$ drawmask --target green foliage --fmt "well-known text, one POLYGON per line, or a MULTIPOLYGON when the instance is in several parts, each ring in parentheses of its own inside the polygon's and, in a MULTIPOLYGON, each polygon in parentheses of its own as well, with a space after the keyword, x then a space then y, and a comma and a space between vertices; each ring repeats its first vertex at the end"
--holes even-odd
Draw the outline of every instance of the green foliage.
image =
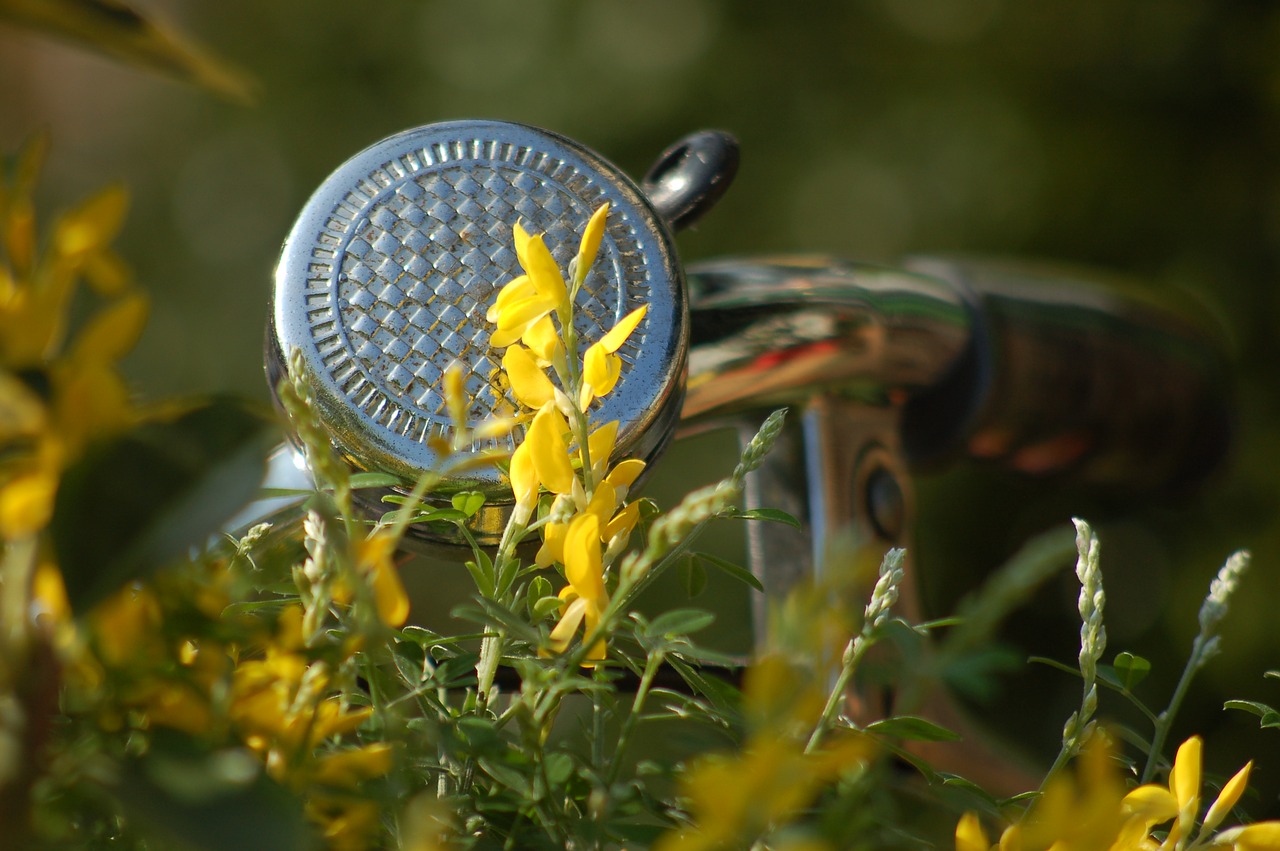
POLYGON ((52 525, 53 541, 72 607, 81 613, 129 581, 148 577, 192 548, 202 546, 256 494, 264 473, 267 454, 280 435, 272 422, 238 402, 222 399, 202 403, 170 420, 149 421, 95 446, 66 473, 58 493, 52 525))

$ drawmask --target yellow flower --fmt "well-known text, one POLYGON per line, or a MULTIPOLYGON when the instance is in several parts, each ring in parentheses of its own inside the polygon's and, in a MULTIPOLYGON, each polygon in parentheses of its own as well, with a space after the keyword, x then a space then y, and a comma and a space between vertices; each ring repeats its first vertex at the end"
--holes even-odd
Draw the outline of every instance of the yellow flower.
POLYGON ((647 312, 647 305, 643 305, 628 314, 597 342, 589 347, 584 355, 583 386, 579 405, 584 411, 593 399, 607 395, 615 386, 621 371, 621 358, 615 354, 634 331, 647 312))
MULTIPOLYGON (((640 475, 645 466, 643 461, 628 459, 621 461, 603 476, 598 475, 608 468, 608 462, 616 440, 619 422, 611 421, 602 425, 590 434, 588 440, 593 476, 601 478, 590 503, 579 507, 579 513, 586 512, 596 516, 599 523, 601 541, 608 547, 617 539, 622 547, 639 520, 639 504, 625 502, 630 487, 640 475)), ((564 562, 563 546, 568 523, 549 523, 542 528, 543 542, 536 556, 536 562, 541 568, 564 562)))
POLYGON ((568 304, 567 287, 541 235, 530 236, 518 222, 512 229, 517 257, 525 274, 514 279, 501 289, 494 304, 486 313, 486 319, 498 326, 489 343, 496 348, 503 348, 517 341, 553 310, 565 314, 568 304))
MULTIPOLYGON (((1131 791, 1124 799, 1126 812, 1142 824, 1144 837, 1156 825, 1176 818, 1162 847, 1178 850, 1187 845, 1199 813, 1202 757, 1202 740, 1196 735, 1182 743, 1176 753, 1167 788, 1156 784, 1146 784, 1131 791)), ((1247 785, 1252 766, 1250 761, 1226 783, 1206 813, 1199 834, 1201 838, 1209 836, 1238 802, 1247 785)))
MULTIPOLYGON (((1220 848, 1280 850, 1280 822, 1266 822, 1224 831, 1206 841, 1244 793, 1252 763, 1245 766, 1227 782, 1206 814, 1197 840, 1189 842, 1199 812, 1202 741, 1194 736, 1179 746, 1167 786, 1147 783, 1119 796, 1120 785, 1105 741, 1091 744, 1082 755, 1078 784, 1062 778, 1053 781, 1020 823, 1007 828, 999 843, 1000 851, 1049 848, 1059 851, 1106 849, 1113 851, 1172 851, 1209 844, 1220 848), (1155 826, 1176 819, 1165 837, 1159 842, 1150 835, 1155 826)), ((967 814, 956 826, 956 851, 986 851, 986 837, 973 814, 967 814)))
POLYGON ((1215 847, 1229 847, 1237 851, 1280 851, 1280 821, 1265 821, 1221 832, 1215 839, 1215 847))
POLYGON ((385 742, 376 742, 365 746, 338 751, 320 756, 312 780, 326 786, 355 788, 361 781, 382 776, 392 769, 394 758, 393 744, 385 742))
POLYGON ((367 575, 379 619, 388 627, 397 628, 404 625, 408 618, 410 607, 408 597, 394 560, 399 541, 388 529, 378 529, 357 545, 357 566, 367 575))
POLYGON ((512 455, 510 470, 512 489, 518 504, 529 507, 535 503, 541 486, 554 493, 570 493, 575 479, 564 436, 569 429, 562 415, 557 411, 553 402, 547 402, 536 414, 527 431, 525 438, 512 455))
POLYGON ((834 736, 831 743, 815 754, 805 754, 803 741, 778 735, 773 730, 760 730, 753 734, 742 752, 731 757, 714 756, 701 759, 685 774, 680 787, 697 822, 692 829, 664 835, 654 846, 655 851, 705 851, 752 846, 754 839, 780 827, 811 803, 823 787, 846 772, 866 763, 873 751, 868 741, 857 735, 834 736))
MULTIPOLYGON (((560 620, 552 631, 549 642, 556 652, 563 652, 584 620, 587 636, 593 632, 610 600, 604 583, 599 519, 594 513, 576 515, 567 525, 563 540, 563 555, 568 586, 559 595, 565 603, 560 620)), ((586 659, 593 661, 603 660, 606 656, 605 640, 601 639, 592 644, 586 659)))
POLYGON ((972 812, 966 812, 957 823, 955 834, 955 845, 956 851, 989 851, 991 844, 976 814, 972 812))
POLYGON ((551 381, 539 366, 530 350, 518 344, 514 344, 508 347, 502 362, 503 368, 508 377, 512 391, 519 402, 530 409, 538 409, 555 399, 555 388, 551 381))
POLYGON ((584 231, 574 263, 575 275, 575 288, 584 282, 588 272, 596 257, 603 235, 609 208, 608 201, 593 213, 584 231))

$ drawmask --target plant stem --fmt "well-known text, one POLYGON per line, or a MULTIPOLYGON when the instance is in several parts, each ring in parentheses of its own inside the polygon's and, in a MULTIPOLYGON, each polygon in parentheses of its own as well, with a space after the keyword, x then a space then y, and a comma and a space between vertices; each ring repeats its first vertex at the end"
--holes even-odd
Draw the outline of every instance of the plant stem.
POLYGON ((1150 781, 1157 767, 1164 746, 1176 715, 1196 672, 1204 663, 1204 651, 1207 643, 1206 636, 1203 632, 1194 639, 1192 650, 1168 705, 1157 717, 1151 747, 1139 782, 1144 784, 1150 781))
POLYGON ((637 724, 653 682, 665 658, 665 653, 660 650, 649 655, 630 710, 619 733, 614 750, 613 761, 606 779, 606 785, 611 786, 616 782, 621 769, 625 752, 629 745, 631 735, 637 724))
POLYGON ((876 642, 873 632, 865 630, 852 638, 844 651, 841 671, 829 694, 827 702, 804 750, 805 755, 816 751, 825 735, 833 726, 845 699, 846 692, 852 678, 865 654, 876 642))

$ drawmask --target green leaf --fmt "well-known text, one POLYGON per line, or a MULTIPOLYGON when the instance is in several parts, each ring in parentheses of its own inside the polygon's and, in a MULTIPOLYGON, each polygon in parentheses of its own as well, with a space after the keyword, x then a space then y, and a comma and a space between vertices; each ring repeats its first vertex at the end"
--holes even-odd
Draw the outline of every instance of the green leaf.
POLYGON ((558 600, 550 581, 543 576, 535 576, 530 582, 525 592, 526 605, 534 621, 540 620, 544 616, 538 614, 538 605, 544 598, 554 598, 558 600))
POLYGON ((1264 678, 1280 679, 1280 670, 1269 670, 1263 673, 1264 678))
POLYGON ((1113 667, 1123 688, 1130 691, 1146 678, 1151 669, 1151 663, 1143 657, 1126 652, 1121 652, 1116 655, 1113 663, 1113 667))
MULTIPOLYGON (((1079 678, 1081 675, 1079 670, 1051 658, 1038 656, 1030 656, 1027 661, 1031 663, 1043 664, 1079 678)), ((1098 666, 1101 668, 1106 666, 1098 666)))
POLYGON ((730 576, 748 585, 758 591, 764 592, 764 587, 758 577, 743 567, 708 553, 700 552, 694 552, 690 554, 696 559, 703 561, 724 572, 730 576))
POLYGON ((573 775, 575 768, 575 763, 572 757, 568 754, 560 752, 554 752, 546 755, 544 764, 548 781, 553 785, 557 786, 566 783, 573 775))
MULTIPOLYGON (((483 623, 495 623, 504 627, 510 632, 512 636, 526 641, 532 644, 537 644, 540 639, 538 632, 525 620, 505 606, 493 600, 481 597, 474 600, 483 610, 484 614, 477 619, 483 623)), ((464 606, 455 610, 455 616, 473 616, 468 607, 464 606)))
POLYGON ((536 600, 531 600, 531 613, 535 621, 540 621, 554 613, 558 613, 563 606, 563 602, 556 594, 539 598, 536 600))
POLYGON ((450 500, 454 508, 461 512, 467 517, 471 517, 476 514, 485 503, 485 497, 482 493, 473 491, 456 493, 450 500))
POLYGON ((516 769, 498 760, 482 757, 477 760, 478 765, 497 782, 514 790, 527 799, 533 799, 533 789, 530 779, 516 769))
POLYGON ((1260 702, 1245 700, 1229 700, 1224 703, 1224 709, 1234 709, 1248 712, 1260 718, 1260 728, 1280 726, 1280 713, 1268 705, 1260 702))
POLYGON ((479 549, 476 553, 477 561, 465 561, 465 566, 471 575, 478 591, 482 596, 490 598, 494 597, 496 588, 492 562, 488 555, 479 549))
POLYGON ((320 848, 318 837, 304 816, 302 802, 263 773, 261 763, 250 751, 238 748, 210 750, 193 738, 175 731, 162 729, 153 732, 148 752, 123 764, 114 792, 130 822, 137 825, 160 848, 180 848, 186 851, 217 851, 228 848, 246 851, 271 851, 320 848))
POLYGON ((686 635, 703 629, 711 625, 715 619, 715 615, 704 610, 688 608, 669 611, 654 619, 646 628, 647 634, 655 637, 677 635, 686 635))
POLYGON ((956 741, 961 738, 957 733, 917 716, 904 715, 887 718, 867 725, 866 730, 887 737, 917 741, 956 741))
POLYGON ((147 576, 208 542, 237 511, 255 498, 265 474, 267 456, 279 435, 269 420, 237 401, 215 398, 170 420, 147 422, 117 437, 94 446, 66 472, 58 492, 52 524, 53 542, 73 609, 81 613, 128 582, 147 576))
POLYGON ((698 597, 705 589, 707 584, 707 575, 705 570, 697 559, 691 557, 687 557, 680 560, 679 571, 682 585, 690 599, 698 597))
POLYGON ((736 512, 733 516, 739 519, 754 520, 763 520, 782 523, 800 529, 801 525, 800 521, 790 514, 779 509, 769 508, 759 508, 745 511, 736 512))
POLYGON ((993 811, 998 807, 999 803, 990 793, 972 781, 954 774, 939 772, 937 776, 941 779, 942 786, 946 787, 952 790, 959 790, 963 796, 976 802, 989 811, 993 811))
POLYGON ((386 488, 405 485, 405 481, 398 476, 392 474, 377 472, 360 472, 351 474, 349 482, 351 489, 386 488))

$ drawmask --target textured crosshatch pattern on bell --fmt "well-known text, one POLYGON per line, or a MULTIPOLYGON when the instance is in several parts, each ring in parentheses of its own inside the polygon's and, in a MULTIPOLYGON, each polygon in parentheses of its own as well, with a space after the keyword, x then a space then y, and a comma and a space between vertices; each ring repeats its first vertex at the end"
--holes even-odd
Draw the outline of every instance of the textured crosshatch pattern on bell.
MULTIPOLYGON (((576 236, 594 207, 584 198, 602 195, 581 173, 553 158, 539 154, 535 170, 519 165, 519 149, 498 150, 518 163, 470 161, 414 172, 408 169, 350 216, 344 245, 337 250, 339 273, 333 284, 338 322, 317 313, 312 331, 332 376, 354 404, 397 433, 421 439, 448 420, 446 405, 437 388, 446 368, 456 362, 463 366, 473 425, 501 411, 504 391, 494 383, 500 360, 489 348, 484 313, 500 286, 521 273, 512 245, 512 223, 520 220, 530 232, 543 233, 559 266, 568 268, 576 236)), ((599 260, 577 297, 575 308, 577 330, 586 341, 599 337, 629 309, 628 293, 645 289, 648 280, 633 227, 619 214, 607 229, 599 260)), ((337 221, 359 196, 352 193, 334 214, 337 221)))

